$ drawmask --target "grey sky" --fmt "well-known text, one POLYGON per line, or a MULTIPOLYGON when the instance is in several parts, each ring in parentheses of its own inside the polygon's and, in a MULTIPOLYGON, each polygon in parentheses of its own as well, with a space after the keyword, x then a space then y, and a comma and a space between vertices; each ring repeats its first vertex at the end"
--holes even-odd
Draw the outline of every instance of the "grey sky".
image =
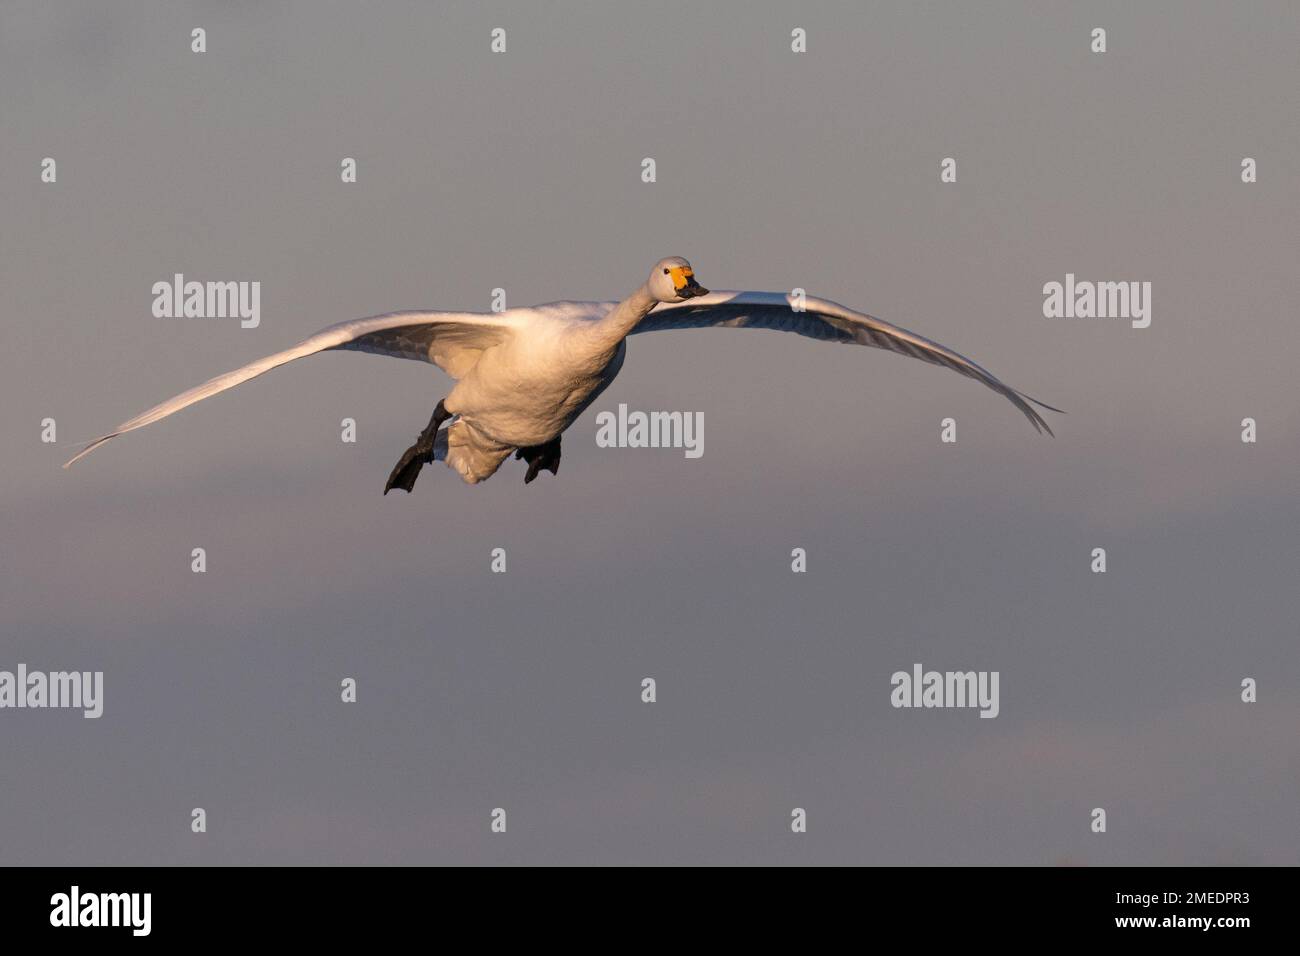
POLYGON ((0 710, 0 863, 1300 863, 1300 673, 1296 594, 1300 396, 1296 390, 1300 14, 1294 4, 695 4, 16 4, 0 5, 0 288, 3 292, 0 666, 105 671, 105 715, 0 710), (625 296, 663 255, 686 255, 710 289, 808 290, 942 341, 1069 415, 1051 417, 1058 439, 1041 438, 1004 399, 953 373, 880 352, 750 331, 673 332, 634 338, 620 379, 565 436, 563 469, 524 488, 520 462, 475 489, 441 466, 426 470, 411 497, 379 494, 389 470, 449 385, 432 366, 332 353, 289 366, 109 445, 68 473, 58 467, 76 445, 166 397, 344 319, 404 308, 487 309, 495 286, 514 304, 625 296), (891 709, 889 675, 915 663, 1001 672, 1001 715, 891 709), (594 413, 618 406, 704 412, 705 454, 596 447, 594 413), (1043 318, 1043 283, 1078 278, 1153 282, 1153 324, 1043 318), (262 282, 262 321, 154 319, 150 286, 173 276, 262 282), (507 548, 509 573, 488 573, 491 548, 507 548), (489 834, 488 812, 507 808, 509 833, 489 834), (788 832, 793 806, 808 808, 809 833, 788 832), (39 443, 42 418, 58 419, 59 445, 39 443), (1239 702, 1242 677, 1259 679, 1259 703, 1239 702), (790 548, 808 549, 809 573, 790 573, 790 548), (1092 27, 1107 28, 1109 53, 1088 52, 1092 27), (342 157, 358 158, 359 182, 339 183, 342 157), (1094 806, 1108 809, 1108 834, 1088 832, 1094 806), (1239 182, 1243 156, 1258 159, 1259 183, 1239 182), (1092 548, 1108 549, 1108 574, 1089 573, 1092 548), (358 703, 339 702, 342 677, 358 679, 358 703), (955 446, 937 440, 945 416, 959 420, 955 446), (190 549, 207 548, 208 573, 190 573, 190 549), (189 833, 194 806, 208 810, 209 833, 189 833), (358 420, 357 444, 338 441, 343 416, 358 420), (188 52, 194 26, 207 28, 208 53, 188 52), (937 180, 945 156, 958 159, 958 183, 937 180), (488 52, 495 26, 508 30, 508 53, 488 52), (793 27, 808 30, 808 53, 789 52, 793 27), (58 183, 40 184, 44 156, 58 160, 58 183), (639 702, 644 676, 658 680, 658 703, 639 702), (1259 421, 1257 445, 1238 438, 1245 416, 1259 421), (658 183, 639 181, 645 156, 657 159, 658 183))

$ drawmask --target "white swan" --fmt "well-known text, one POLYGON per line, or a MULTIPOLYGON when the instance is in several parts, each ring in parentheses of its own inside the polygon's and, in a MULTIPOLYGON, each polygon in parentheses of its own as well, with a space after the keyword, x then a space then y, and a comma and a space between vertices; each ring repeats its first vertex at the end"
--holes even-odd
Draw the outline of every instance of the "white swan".
POLYGON ((384 494, 396 486, 410 492, 424 463, 443 459, 471 485, 490 477, 511 452, 528 462, 526 484, 543 468, 558 473, 561 434, 613 380, 623 364, 628 334, 667 329, 715 327, 776 329, 828 341, 873 346, 941 365, 977 380, 1009 399, 1039 431, 1052 431, 1030 403, 1058 411, 1007 386, 982 367, 943 346, 901 328, 825 300, 755 292, 709 292, 698 284, 688 260, 672 256, 657 263, 646 282, 620 303, 561 302, 494 313, 398 312, 340 323, 315 334, 298 345, 215 378, 151 408, 89 444, 63 466, 68 467, 111 438, 151 423, 293 360, 325 350, 349 349, 434 363, 458 382, 437 406, 428 425, 391 472, 384 494))

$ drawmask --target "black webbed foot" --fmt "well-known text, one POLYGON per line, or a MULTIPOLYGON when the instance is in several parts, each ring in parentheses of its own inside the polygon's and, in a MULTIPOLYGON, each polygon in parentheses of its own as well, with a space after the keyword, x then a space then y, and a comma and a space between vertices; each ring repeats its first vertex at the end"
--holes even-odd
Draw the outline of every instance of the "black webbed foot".
POLYGON ((525 484, 531 483, 543 469, 550 471, 553 475, 557 475, 561 456, 561 439, 558 435, 555 439, 543 445, 526 447, 518 449, 515 458, 527 461, 529 466, 524 480, 525 484))
POLYGON ((406 450, 401 458, 390 474, 384 490, 385 495, 395 487, 410 493, 423 466, 433 460, 432 448, 426 449, 418 442, 406 450))
POLYGON ((440 399, 428 425, 421 434, 416 443, 407 449, 392 471, 384 489, 385 495, 395 487, 410 493, 423 466, 433 461, 437 434, 443 422, 452 417, 440 399))

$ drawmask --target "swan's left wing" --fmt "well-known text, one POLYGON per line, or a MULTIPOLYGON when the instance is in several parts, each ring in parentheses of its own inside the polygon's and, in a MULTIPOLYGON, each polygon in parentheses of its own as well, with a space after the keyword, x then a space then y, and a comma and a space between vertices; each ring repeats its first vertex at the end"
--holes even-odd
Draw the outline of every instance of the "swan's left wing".
POLYGON ((63 465, 65 469, 111 438, 157 421, 206 398, 229 389, 288 362, 327 350, 353 350, 434 363, 456 379, 471 368, 483 351, 509 338, 525 320, 521 310, 499 313, 399 312, 342 322, 318 332, 292 348, 268 356, 214 378, 169 399, 117 426, 113 431, 87 444, 79 453, 63 465))
POLYGON ((796 297, 780 293, 742 292, 716 292, 679 303, 661 304, 638 324, 633 333, 685 328, 760 328, 790 332, 824 341, 858 344, 887 350, 951 369, 978 381, 1007 398, 1027 417, 1037 430, 1053 434, 1051 428, 1030 402, 1052 411, 1059 411, 1006 385, 981 366, 948 348, 907 330, 829 301, 808 297, 802 301, 802 311, 795 310, 796 297))

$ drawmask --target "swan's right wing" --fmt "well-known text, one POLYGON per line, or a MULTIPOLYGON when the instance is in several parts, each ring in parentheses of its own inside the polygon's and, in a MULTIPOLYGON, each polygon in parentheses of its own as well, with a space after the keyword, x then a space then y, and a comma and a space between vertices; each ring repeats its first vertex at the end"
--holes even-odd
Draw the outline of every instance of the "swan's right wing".
POLYGON ((525 320, 519 312, 490 313, 396 312, 383 315, 347 321, 326 328, 293 347, 214 378, 171 398, 116 427, 113 431, 89 443, 64 465, 65 469, 107 440, 157 421, 212 395, 218 394, 288 362, 326 350, 353 350, 434 363, 456 379, 464 375, 486 350, 510 338, 525 320))
POLYGON ((328 349, 351 350, 428 362, 436 365, 455 379, 460 379, 475 365, 484 351, 506 340, 523 325, 522 310, 514 312, 490 313, 399 312, 343 322, 330 327, 303 343, 299 349, 319 337, 331 334, 342 339, 338 343, 323 346, 328 349))

